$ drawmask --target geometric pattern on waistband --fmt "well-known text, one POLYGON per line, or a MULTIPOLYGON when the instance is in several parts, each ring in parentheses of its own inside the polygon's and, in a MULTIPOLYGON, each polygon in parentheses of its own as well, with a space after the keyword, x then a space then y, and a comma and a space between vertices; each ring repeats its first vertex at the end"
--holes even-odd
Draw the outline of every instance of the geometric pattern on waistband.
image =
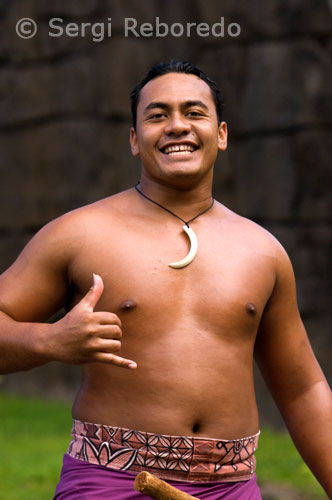
POLYGON ((147 470, 162 478, 195 481, 225 481, 246 480, 251 478, 255 470, 255 460, 254 453, 257 447, 258 435, 235 440, 225 440, 197 438, 193 437, 160 435, 140 431, 74 421, 73 432, 73 437, 68 450, 69 455, 84 461, 122 470, 129 470, 135 472, 147 470))

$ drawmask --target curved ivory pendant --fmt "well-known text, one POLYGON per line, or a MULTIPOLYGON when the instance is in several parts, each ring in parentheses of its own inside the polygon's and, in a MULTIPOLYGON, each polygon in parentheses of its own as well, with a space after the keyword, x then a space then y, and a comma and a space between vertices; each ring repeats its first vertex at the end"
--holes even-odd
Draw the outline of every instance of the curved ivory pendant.
POLYGON ((186 257, 181 260, 180 261, 169 264, 169 267, 176 268, 176 269, 185 267, 191 263, 195 257, 197 252, 198 244, 196 235, 192 229, 186 225, 184 225, 183 228, 190 240, 190 250, 186 257))

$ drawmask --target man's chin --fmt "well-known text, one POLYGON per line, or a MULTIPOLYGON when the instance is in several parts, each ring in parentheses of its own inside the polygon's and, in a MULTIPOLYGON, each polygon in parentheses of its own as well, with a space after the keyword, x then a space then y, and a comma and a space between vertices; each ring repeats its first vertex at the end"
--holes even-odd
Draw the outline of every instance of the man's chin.
POLYGON ((189 189, 194 186, 199 182, 200 182, 203 176, 203 172, 199 169, 187 168, 176 168, 172 169, 162 170, 162 174, 160 177, 161 184, 166 182, 171 185, 178 187, 185 188, 189 189))

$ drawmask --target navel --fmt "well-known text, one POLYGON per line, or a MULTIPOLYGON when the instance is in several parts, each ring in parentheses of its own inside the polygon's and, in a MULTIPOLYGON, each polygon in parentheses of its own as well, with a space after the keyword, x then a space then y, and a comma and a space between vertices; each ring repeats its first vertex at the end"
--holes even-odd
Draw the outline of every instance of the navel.
POLYGON ((193 424, 192 429, 192 433, 195 434, 199 432, 201 427, 200 425, 201 424, 197 422, 193 424))
POLYGON ((247 303, 245 307, 246 307, 246 310, 249 315, 254 316, 257 314, 257 309, 254 303, 247 303))
POLYGON ((125 312, 126 311, 130 311, 134 309, 137 305, 137 303, 133 300, 128 299, 120 303, 119 308, 120 310, 125 312))

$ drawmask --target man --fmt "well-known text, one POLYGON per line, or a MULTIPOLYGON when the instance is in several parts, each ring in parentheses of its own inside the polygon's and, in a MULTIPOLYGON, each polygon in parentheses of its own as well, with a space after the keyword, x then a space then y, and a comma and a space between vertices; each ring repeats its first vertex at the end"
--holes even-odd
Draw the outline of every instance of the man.
POLYGON ((194 496, 203 499, 261 499, 254 472, 259 425, 253 382, 253 353, 256 358, 298 449, 332 499, 332 401, 330 389, 312 351, 298 312, 293 271, 285 251, 270 233, 211 199, 213 169, 217 153, 227 148, 227 127, 221 116, 221 96, 214 83, 190 63, 169 63, 155 66, 132 93, 133 126, 130 133, 131 151, 141 162, 140 184, 133 188, 69 213, 45 226, 30 242, 13 265, 0 278, 0 321, 1 373, 28 369, 52 361, 83 365, 83 383, 73 406, 73 439, 65 456, 61 479, 55 495, 55 500, 107 498, 120 500, 143 497, 132 489, 133 479, 140 470, 147 470, 194 496), (42 323, 65 304, 68 313, 54 324, 42 323))

